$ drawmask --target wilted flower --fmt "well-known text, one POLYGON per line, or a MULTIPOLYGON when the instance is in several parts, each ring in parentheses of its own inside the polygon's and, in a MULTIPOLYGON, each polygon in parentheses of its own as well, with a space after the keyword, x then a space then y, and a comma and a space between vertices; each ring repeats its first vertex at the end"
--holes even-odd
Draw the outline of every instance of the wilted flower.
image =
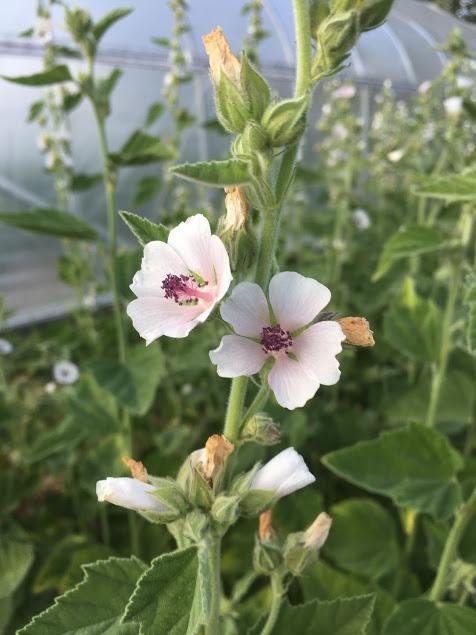
POLYGON ((53 368, 53 376, 55 380, 58 384, 73 384, 78 380, 79 376, 79 370, 77 366, 72 362, 64 360, 66 361, 61 361, 55 364, 53 368))
POLYGON ((352 99, 356 94, 356 88, 352 85, 346 84, 336 89, 333 93, 333 97, 337 98, 352 99))
POLYGON ((221 305, 221 316, 234 328, 236 335, 225 335, 217 349, 210 352, 211 361, 217 365, 217 373, 223 377, 249 376, 259 372, 268 359, 274 363, 268 375, 268 383, 279 404, 289 409, 303 406, 314 395, 321 384, 331 385, 339 381, 340 373, 336 356, 342 349, 341 343, 345 338, 339 323, 332 321, 323 321, 311 324, 323 308, 329 303, 331 296, 329 289, 317 281, 294 272, 281 272, 273 277, 269 285, 269 299, 275 320, 271 319, 268 302, 262 290, 257 284, 245 282, 236 286, 230 298, 221 305))
POLYGON ((318 550, 321 549, 327 539, 332 523, 332 518, 326 513, 322 512, 317 517, 310 527, 304 532, 303 541, 305 547, 318 550))
POLYGON ((362 317, 345 317, 338 320, 339 323, 345 336, 345 343, 357 346, 367 347, 371 347, 375 345, 374 338, 367 319, 362 317))
POLYGON ((274 491, 277 498, 281 498, 290 494, 312 483, 316 480, 315 476, 310 472, 303 458, 293 447, 289 447, 278 454, 261 468, 255 476, 250 486, 250 489, 260 489, 270 491, 274 491))
POLYGON ((387 154, 387 159, 392 162, 395 163, 399 162, 403 157, 404 155, 404 150, 402 149, 397 149, 393 151, 392 151, 387 154))
POLYGON ((3 338, 0 338, 0 354, 2 355, 6 355, 10 354, 13 350, 13 346, 10 341, 7 340, 3 338))
POLYGON ((170 232, 167 243, 160 241, 154 241, 145 245, 141 269, 135 274, 131 288, 137 297, 126 308, 135 328, 146 341, 147 345, 163 335, 176 338, 186 337, 195 326, 206 320, 215 306, 225 295, 232 279, 228 255, 222 241, 215 235, 211 234, 209 222, 202 214, 196 214, 180 224, 170 232))
POLYGON ((133 510, 144 511, 156 511, 158 512, 167 511, 167 507, 151 494, 156 488, 153 484, 143 482, 134 478, 126 477, 108 477, 104 480, 98 481, 96 485, 96 492, 98 501, 102 502, 106 501, 118 506, 133 510))
POLYGON ((354 211, 352 216, 355 224, 358 229, 363 230, 368 229, 371 225, 371 220, 367 212, 363 209, 358 209, 354 211))
POLYGON ((230 81, 238 87, 240 86, 240 81, 241 65, 239 61, 232 52, 227 41, 222 29, 218 27, 202 38, 209 59, 210 71, 213 82, 215 86, 219 85, 222 71, 227 76, 230 81))
POLYGON ((463 106, 463 101, 462 97, 458 96, 453 96, 444 100, 443 104, 446 114, 450 117, 458 117, 461 113, 463 106))

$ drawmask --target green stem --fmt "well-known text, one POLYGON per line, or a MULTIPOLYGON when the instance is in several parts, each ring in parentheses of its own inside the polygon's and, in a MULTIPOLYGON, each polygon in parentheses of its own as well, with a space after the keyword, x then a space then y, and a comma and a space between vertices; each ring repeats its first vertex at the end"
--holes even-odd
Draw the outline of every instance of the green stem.
POLYGON ((308 90, 310 86, 311 70, 311 42, 310 13, 309 0, 293 0, 293 6, 296 42, 296 69, 295 92, 295 97, 299 97, 305 94, 308 90))
POLYGON ((447 579, 450 568, 456 558, 458 546, 464 531, 470 519, 476 511, 476 487, 471 496, 455 515, 455 520, 447 538, 439 564, 436 577, 429 595, 430 600, 435 601, 439 601, 445 592, 447 579))
POLYGON ((282 581, 280 574, 274 573, 271 577, 272 601, 270 611, 268 615, 267 620, 261 632, 261 635, 269 635, 272 633, 278 617, 284 592, 282 581))
POLYGON ((208 565, 210 573, 210 591, 211 595, 210 618, 205 630, 205 635, 220 635, 220 610, 221 588, 220 561, 221 543, 221 539, 212 539, 208 545, 207 549, 208 565))
POLYGON ((242 424, 244 425, 252 417, 264 407, 269 396, 270 390, 266 379, 264 379, 262 384, 259 390, 251 404, 243 417, 242 424))
POLYGON ((451 341, 451 329, 458 292, 459 282, 459 268, 457 264, 452 264, 452 274, 450 278, 446 305, 443 319, 440 349, 438 364, 433 367, 433 373, 429 405, 427 410, 426 425, 431 428, 435 425, 436 413, 440 397, 441 389, 446 373, 451 341))
POLYGON ((224 427, 224 436, 233 443, 238 439, 240 431, 240 426, 248 379, 245 375, 232 379, 224 427))

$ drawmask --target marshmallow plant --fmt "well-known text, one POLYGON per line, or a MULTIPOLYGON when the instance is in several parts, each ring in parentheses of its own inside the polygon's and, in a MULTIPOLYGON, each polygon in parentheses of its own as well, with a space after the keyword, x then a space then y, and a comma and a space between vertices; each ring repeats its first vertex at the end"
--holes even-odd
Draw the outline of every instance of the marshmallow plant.
MULTIPOLYGON (((374 28, 384 20, 391 3, 386 0, 369 0, 350 10, 349 3, 336 0, 325 5, 304 0, 293 0, 296 43, 296 78, 293 98, 275 96, 266 80, 244 52, 236 58, 220 27, 202 38, 209 60, 218 122, 234 136, 228 159, 175 166, 171 172, 182 179, 224 190, 226 213, 214 229, 204 214, 194 210, 185 221, 173 227, 155 224, 127 211, 121 215, 144 247, 142 263, 130 286, 136 297, 126 308, 134 328, 150 348, 162 336, 173 340, 199 335, 203 322, 221 316, 227 325, 225 334, 217 327, 215 349, 209 352, 225 387, 232 377, 222 434, 213 434, 203 447, 188 455, 175 478, 151 475, 140 461, 124 458, 132 477, 105 476, 97 484, 98 504, 127 508, 153 523, 166 525, 176 542, 176 550, 156 557, 148 566, 138 560, 114 558, 90 567, 86 580, 25 629, 31 633, 69 610, 60 627, 72 632, 84 626, 68 624, 72 613, 89 593, 87 625, 99 620, 95 612, 99 596, 108 598, 101 617, 102 627, 114 632, 218 634, 243 632, 236 609, 226 609, 239 600, 226 597, 221 581, 221 539, 241 517, 260 518, 253 561, 256 573, 270 578, 272 602, 253 632, 271 633, 275 629, 289 584, 313 565, 330 529, 331 518, 321 514, 308 529, 281 539, 272 527, 272 511, 281 499, 305 487, 315 488, 316 476, 310 472, 303 457, 290 446, 266 462, 246 465, 245 443, 273 444, 280 441, 276 423, 263 410, 270 399, 290 410, 304 406, 322 385, 318 399, 329 398, 325 387, 336 383, 341 375, 337 358, 343 343, 371 345, 373 340, 365 318, 335 319, 335 313, 322 313, 331 300, 331 291, 315 279, 287 270, 271 276, 280 259, 276 249, 284 198, 293 182, 300 140, 306 128, 313 88, 321 78, 334 74, 343 66, 360 32, 374 28), (256 375, 257 391, 249 382, 250 375, 256 375)), ((95 37, 102 27, 79 10, 67 10, 68 27, 89 61, 95 60, 95 37)), ((89 95, 104 137, 104 113, 94 91, 89 95)), ((106 184, 114 185, 111 163, 105 165, 106 184)), ((118 320, 119 338, 122 342, 122 320, 118 320)), ((94 76, 81 79, 85 86, 94 76)))

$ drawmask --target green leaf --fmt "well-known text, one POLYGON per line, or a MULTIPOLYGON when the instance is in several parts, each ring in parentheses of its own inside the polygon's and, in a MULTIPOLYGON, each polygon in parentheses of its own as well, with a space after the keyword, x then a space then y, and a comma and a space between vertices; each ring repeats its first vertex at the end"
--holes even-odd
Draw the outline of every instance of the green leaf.
POLYGON ((443 199, 447 202, 470 201, 476 200, 476 168, 472 167, 461 174, 450 175, 437 177, 429 177, 420 181, 415 189, 415 193, 420 196, 443 199))
POLYGON ((254 119, 259 122, 270 101, 270 89, 268 84, 264 78, 250 62, 245 52, 243 52, 241 58, 241 67, 240 78, 243 89, 246 94, 249 107, 254 119))
POLYGON ((341 568, 357 575, 373 579, 377 579, 397 568, 399 561, 399 549, 395 523, 391 515, 378 503, 371 499, 360 498, 345 500, 331 507, 330 514, 333 520, 332 529, 324 547, 324 555, 331 560, 341 568))
POLYGON ((397 350, 415 359, 431 363, 436 361, 439 354, 443 317, 439 308, 429 299, 424 299, 416 294, 413 279, 407 278, 403 284, 400 302, 392 306, 384 315, 384 329, 385 339, 397 350))
POLYGON ((101 173, 93 174, 79 173, 73 175, 70 186, 72 191, 75 192, 85 191, 91 188, 101 182, 103 177, 101 173))
POLYGON ((81 59, 82 56, 80 51, 64 45, 52 45, 52 49, 57 56, 64 57, 72 59, 81 59))
POLYGON ((120 7, 112 10, 108 13, 95 24, 92 31, 96 42, 100 40, 108 29, 116 23, 117 21, 130 14, 134 9, 133 7, 120 7))
POLYGON ((119 166, 125 166, 144 165, 172 158, 172 153, 170 148, 158 137, 149 135, 137 129, 128 139, 118 152, 110 155, 113 162, 119 166))
POLYGON ((5 598, 0 598, 0 634, 3 635, 7 633, 7 628, 9 624, 13 614, 15 606, 13 596, 9 596, 5 598))
POLYGON ((29 570, 33 562, 34 556, 33 547, 31 543, 9 538, 3 535, 0 544, 0 599, 6 598, 13 594, 22 582, 29 570))
POLYGON ((86 375, 82 378, 79 388, 66 402, 66 408, 70 418, 75 422, 77 429, 82 431, 87 434, 89 438, 96 436, 104 436, 110 434, 120 432, 120 421, 118 415, 116 401, 108 392, 96 384, 92 377, 86 375))
POLYGON ((468 350, 472 355, 476 356, 476 279, 471 279, 466 289, 464 301, 468 309, 466 320, 466 342, 468 350))
POLYGON ((322 600, 333 600, 342 597, 346 597, 375 593, 375 603, 370 624, 368 625, 366 635, 381 635, 383 626, 387 619, 394 609, 395 603, 391 595, 373 582, 363 580, 359 577, 354 577, 332 567, 321 559, 302 579, 301 583, 303 587, 305 600, 317 599, 322 600))
POLYGON ((197 550, 194 546, 189 548, 161 555, 153 560, 149 568, 143 574, 138 581, 135 589, 126 607, 122 623, 134 622, 140 625, 141 633, 160 635, 186 635, 188 628, 189 618, 193 603, 198 565, 197 550))
POLYGON ((184 179, 220 188, 247 183, 250 179, 248 162, 240 159, 227 159, 229 160, 202 162, 192 164, 188 163, 175 166, 170 169, 172 173, 184 179))
POLYGON ((45 106, 45 104, 43 100, 39 100, 31 104, 27 121, 31 122, 37 119, 38 117, 42 112, 45 106))
POLYGON ((145 126, 150 126, 157 121, 160 116, 164 110, 164 106, 162 102, 154 102, 149 106, 145 122, 145 126))
POLYGON ((447 244, 444 236, 439 230, 429 227, 417 225, 408 225, 391 236, 384 245, 377 267, 372 279, 374 282, 380 279, 396 261, 406 258, 436 251, 442 249, 447 244))
POLYGON ((472 608, 441 602, 435 603, 425 599, 407 600, 400 604, 390 618, 385 627, 383 635, 473 635, 476 631, 476 611, 472 608))
POLYGON ((35 208, 26 211, 10 212, 0 212, 0 222, 10 226, 29 231, 65 238, 80 240, 93 241, 97 239, 96 231, 85 222, 81 217, 62 210, 46 208, 35 208))
POLYGON ((359 442, 353 446, 332 452, 323 457, 322 461, 329 469, 339 476, 371 492, 388 496, 399 506, 413 508, 421 512, 430 514, 436 518, 445 519, 452 515, 461 501, 461 491, 455 475, 463 466, 463 461, 444 436, 432 429, 427 428, 419 424, 411 424, 406 427, 392 432, 385 432, 375 440, 359 442))
POLYGON ((63 421, 49 429, 36 437, 32 444, 27 447, 25 451, 25 462, 30 465, 43 461, 50 456, 58 455, 65 456, 84 440, 87 432, 79 426, 73 416, 68 414, 63 421))
POLYGON ((127 363, 123 364, 113 360, 102 360, 91 363, 89 368, 98 384, 112 395, 126 408, 134 414, 143 415, 148 411, 154 399, 157 387, 165 372, 164 359, 163 354, 158 344, 148 347, 141 345, 131 350, 128 355, 127 363))
POLYGON ((137 182, 137 189, 132 202, 133 205, 138 207, 143 205, 157 196, 162 191, 162 181, 160 177, 156 176, 144 176, 137 182))
MULTIPOLYGON (((331 601, 323 601, 315 600, 299 605, 291 605, 286 600, 280 610, 279 615, 273 630, 273 635, 287 635, 294 633, 301 635, 345 635, 366 635, 366 629, 371 619, 375 598, 373 594, 347 598, 341 598, 331 601)), ((261 632, 259 626, 255 625, 249 635, 256 635, 261 632)))
POLYGON ((159 241, 166 242, 168 237, 169 231, 164 225, 155 223, 145 218, 130 212, 124 211, 120 211, 119 213, 121 217, 142 246, 149 242, 158 240, 159 241))
POLYGON ((66 81, 70 81, 73 79, 70 73, 69 68, 65 65, 57 65, 48 70, 26 76, 2 76, 2 78, 10 82, 28 86, 41 86, 50 85, 66 81))
POLYGON ((64 96, 63 101, 63 107, 66 112, 70 112, 76 108, 80 103, 82 101, 83 95, 80 91, 75 93, 72 93, 64 96))
POLYGON ((60 635, 85 633, 83 635, 138 635, 139 627, 133 624, 124 625, 119 622, 125 606, 139 577, 147 567, 135 558, 110 558, 88 565, 84 565, 85 579, 71 590, 56 598, 54 605, 34 618, 29 624, 19 631, 18 635, 60 635))

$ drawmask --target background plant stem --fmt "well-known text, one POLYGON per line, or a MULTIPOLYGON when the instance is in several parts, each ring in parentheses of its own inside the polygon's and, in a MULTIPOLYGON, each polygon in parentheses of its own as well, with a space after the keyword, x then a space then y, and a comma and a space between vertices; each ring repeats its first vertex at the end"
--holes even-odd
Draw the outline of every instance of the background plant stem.
POLYGON ((270 635, 272 632, 278 617, 284 592, 280 573, 274 573, 271 577, 271 581, 272 601, 270 610, 265 624, 261 632, 261 635, 270 635))

